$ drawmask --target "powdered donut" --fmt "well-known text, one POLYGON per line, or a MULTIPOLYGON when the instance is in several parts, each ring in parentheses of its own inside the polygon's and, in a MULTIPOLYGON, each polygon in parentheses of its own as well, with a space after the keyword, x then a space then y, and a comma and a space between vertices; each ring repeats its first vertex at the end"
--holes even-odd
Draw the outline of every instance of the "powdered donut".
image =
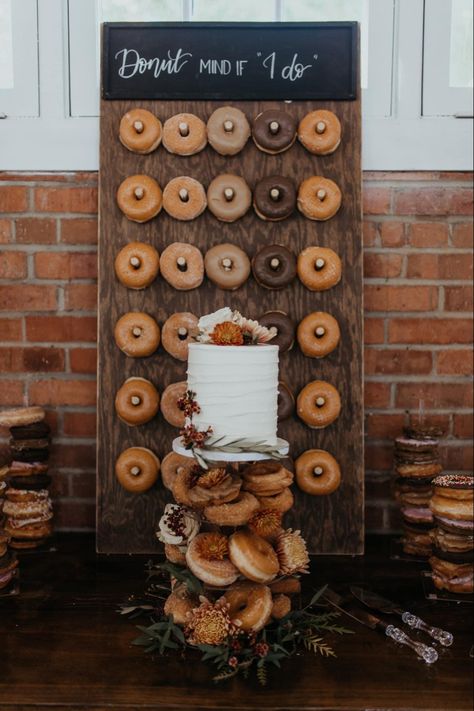
POLYGON ((298 139, 307 150, 314 154, 321 155, 327 155, 333 153, 339 145, 341 140, 341 125, 338 118, 333 112, 326 110, 317 110, 309 113, 300 121, 298 128, 298 139))
POLYGON ((132 109, 123 116, 120 123, 119 136, 120 141, 129 151, 141 154, 148 154, 154 151, 158 147, 161 142, 162 136, 162 125, 158 118, 146 109, 132 109))
POLYGON ((115 466, 115 472, 118 480, 123 487, 128 491, 134 493, 141 493, 148 490, 156 481, 158 477, 160 466, 159 460, 151 450, 141 447, 132 447, 123 451, 117 460, 115 466))
POLYGON ((319 496, 329 494, 333 492, 339 487, 341 478, 341 473, 339 465, 337 461, 329 452, 318 449, 312 449, 306 451, 298 457, 295 463, 296 475, 297 483, 300 489, 311 495, 319 496))
POLYGON ((179 242, 175 242, 167 247, 162 253, 160 261, 161 273, 164 279, 177 290, 190 290, 200 286, 204 277, 204 261, 200 250, 195 246, 188 244, 179 242))
POLYGON ((195 154, 201 151, 206 145, 207 141, 206 126, 203 121, 193 114, 187 113, 180 113, 166 120, 163 127, 163 146, 171 153, 183 156, 187 156, 195 154))
POLYGON ((217 219, 224 222, 234 222, 245 214, 251 206, 252 200, 252 194, 245 180, 237 175, 227 174, 222 174, 213 179, 208 187, 207 196, 208 208, 217 219))
POLYGON ((131 357, 145 357, 150 355, 156 351, 160 341, 160 330, 155 320, 147 314, 140 312, 129 312, 120 318, 117 322, 114 331, 115 340, 119 348, 127 355, 131 357))
POLYGON ((181 221, 189 221, 194 219, 200 215, 205 209, 207 204, 206 195, 204 188, 197 180, 187 176, 180 176, 171 180, 166 186, 163 192, 163 206, 166 212, 172 217, 181 221))
POLYGON ((329 219, 335 215, 340 208, 342 197, 340 189, 334 181, 320 176, 312 176, 301 183, 299 189, 297 202, 298 208, 303 215, 311 220, 324 221, 329 219))
POLYGON ((224 106, 215 110, 210 117, 207 123, 207 130, 208 140, 210 144, 216 151, 222 155, 234 155, 240 152, 246 144, 250 134, 250 126, 244 113, 240 110, 231 106, 224 106))
POLYGON ((161 411, 166 421, 174 427, 184 427, 185 421, 185 416, 183 411, 178 408, 178 400, 185 395, 187 388, 187 381, 181 381, 168 385, 162 394, 161 403, 161 411))
POLYGON ((154 179, 146 175, 139 174, 128 177, 124 180, 119 187, 117 193, 117 202, 119 207, 126 217, 132 221, 140 223, 146 222, 154 217, 161 211, 162 205, 162 192, 160 187, 154 179))
POLYGON ((300 347, 304 355, 313 358, 320 358, 325 356, 332 352, 337 346, 340 340, 340 330, 337 320, 329 314, 324 312, 313 312, 305 317, 300 323, 297 330, 297 339, 300 347))
POLYGON ((228 290, 233 290, 237 289, 248 279, 250 272, 250 260, 244 251, 235 245, 226 243, 218 245, 209 249, 205 256, 204 263, 206 274, 210 280, 220 288, 228 290))
POLYGON ((115 400, 115 408, 120 419, 124 421, 127 425, 135 426, 143 424, 151 420, 157 414, 159 407, 159 394, 154 385, 149 381, 140 377, 131 377, 126 380, 117 392, 115 400))
POLYGON ((115 270, 117 277, 122 284, 128 288, 135 289, 144 289, 152 283, 159 271, 159 256, 157 251, 152 245, 139 242, 132 242, 123 247, 118 254, 115 260, 115 270))
POLYGON ((303 388, 299 394, 297 400, 297 415, 310 427, 316 429, 322 428, 327 426, 336 420, 340 413, 341 407, 341 402, 339 394, 335 387, 324 381, 312 381, 303 388))
POLYGON ((298 275, 303 284, 311 291, 322 291, 331 288, 337 284, 341 278, 342 266, 340 258, 332 249, 313 246, 305 249, 298 255, 297 266, 298 275))
POLYGON ((189 312, 183 312, 174 314, 168 318, 163 326, 161 336, 163 346, 167 352, 175 358, 182 361, 186 361, 188 357, 188 348, 189 344, 198 333, 198 318, 189 312))

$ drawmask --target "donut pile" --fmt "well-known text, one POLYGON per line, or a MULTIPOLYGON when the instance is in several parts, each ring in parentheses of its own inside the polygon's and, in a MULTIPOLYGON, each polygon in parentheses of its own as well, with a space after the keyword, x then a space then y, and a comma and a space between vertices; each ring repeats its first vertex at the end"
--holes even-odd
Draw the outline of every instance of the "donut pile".
POLYGON ((5 479, 8 473, 8 465, 0 466, 0 596, 11 594, 17 574, 18 568, 18 560, 14 551, 9 548, 10 536, 5 532, 4 527, 3 504, 7 486, 5 479))

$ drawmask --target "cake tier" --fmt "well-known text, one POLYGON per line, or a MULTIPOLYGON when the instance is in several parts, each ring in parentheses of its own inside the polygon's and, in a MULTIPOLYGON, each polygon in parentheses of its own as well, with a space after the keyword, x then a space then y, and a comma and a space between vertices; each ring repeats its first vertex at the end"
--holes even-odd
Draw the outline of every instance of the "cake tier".
POLYGON ((201 412, 193 416, 193 423, 200 431, 212 427, 214 436, 219 437, 224 436, 234 439, 245 438, 266 443, 272 446, 276 444, 277 436, 278 372, 278 347, 271 345, 237 346, 218 346, 210 344, 193 343, 189 345, 188 368, 188 388, 195 393, 201 412))

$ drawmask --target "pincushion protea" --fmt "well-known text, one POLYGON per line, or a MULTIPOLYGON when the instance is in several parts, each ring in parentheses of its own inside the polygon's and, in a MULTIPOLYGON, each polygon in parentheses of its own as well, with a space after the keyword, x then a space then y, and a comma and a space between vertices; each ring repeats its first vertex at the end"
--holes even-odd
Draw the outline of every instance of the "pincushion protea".
POLYGON ((229 615, 229 605, 223 597, 213 604, 206 598, 202 596, 200 598, 201 605, 187 614, 187 623, 185 629, 185 635, 189 644, 194 645, 204 644, 213 645, 220 645, 227 641, 229 637, 235 636, 239 631, 239 627, 232 622, 229 615))
POLYGON ((282 514, 275 509, 265 508, 256 512, 248 522, 248 527, 256 534, 264 538, 275 538, 281 530, 282 514))
POLYGON ((294 531, 290 528, 280 533, 276 540, 275 548, 280 564, 280 575, 292 575, 296 573, 308 573, 309 557, 307 550, 306 544, 299 530, 294 531))

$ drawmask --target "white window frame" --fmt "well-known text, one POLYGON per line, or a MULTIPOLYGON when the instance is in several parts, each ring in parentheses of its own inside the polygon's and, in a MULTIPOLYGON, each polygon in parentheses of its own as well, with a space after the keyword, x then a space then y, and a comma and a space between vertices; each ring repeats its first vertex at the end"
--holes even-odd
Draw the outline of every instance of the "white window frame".
POLYGON ((37 117, 39 113, 38 78, 38 15, 37 0, 24 0, 20 3, 13 0, 11 4, 13 59, 14 87, 10 89, 0 89, 0 114, 18 117, 37 117))

